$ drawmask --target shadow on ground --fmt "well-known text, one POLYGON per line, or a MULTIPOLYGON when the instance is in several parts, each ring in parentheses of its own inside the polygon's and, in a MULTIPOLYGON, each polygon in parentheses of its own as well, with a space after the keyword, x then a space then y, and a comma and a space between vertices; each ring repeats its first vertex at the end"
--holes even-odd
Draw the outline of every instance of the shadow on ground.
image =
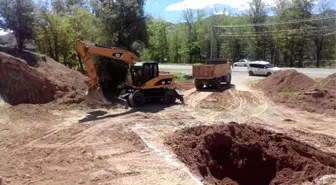
POLYGON ((179 104, 177 103, 169 106, 160 104, 156 104, 146 105, 145 106, 132 108, 127 111, 121 113, 113 114, 106 114, 109 112, 102 110, 97 110, 89 112, 86 113, 88 114, 77 122, 81 123, 98 120, 110 118, 114 118, 116 117, 123 116, 131 114, 138 112, 147 113, 156 113, 162 111, 166 108, 172 106, 179 104))

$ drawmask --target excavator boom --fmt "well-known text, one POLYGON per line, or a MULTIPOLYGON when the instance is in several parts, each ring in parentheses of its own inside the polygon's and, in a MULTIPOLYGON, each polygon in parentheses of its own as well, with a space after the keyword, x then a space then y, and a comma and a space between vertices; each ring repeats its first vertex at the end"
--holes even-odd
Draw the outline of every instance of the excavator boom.
POLYGON ((101 90, 94 63, 92 59, 92 55, 97 55, 119 60, 120 61, 130 65, 133 65, 141 59, 134 54, 126 50, 114 47, 109 48, 109 47, 100 46, 93 44, 86 43, 78 39, 75 44, 75 49, 79 56, 81 61, 84 63, 89 79, 87 82, 89 89, 87 95, 87 101, 102 104, 111 104, 106 99, 103 94, 102 90, 101 90))

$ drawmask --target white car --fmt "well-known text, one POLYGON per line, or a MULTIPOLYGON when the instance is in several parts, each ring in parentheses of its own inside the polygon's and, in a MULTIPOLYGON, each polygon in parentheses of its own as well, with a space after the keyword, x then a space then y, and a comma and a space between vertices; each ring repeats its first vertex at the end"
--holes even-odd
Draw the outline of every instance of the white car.
POLYGON ((257 75, 263 75, 268 76, 274 73, 281 71, 281 69, 277 67, 273 67, 273 65, 268 62, 264 61, 253 61, 255 62, 250 62, 248 65, 248 72, 250 76, 257 75))
POLYGON ((233 66, 236 67, 247 67, 247 66, 250 62, 250 61, 246 59, 243 59, 239 60, 240 61, 234 63, 233 66))

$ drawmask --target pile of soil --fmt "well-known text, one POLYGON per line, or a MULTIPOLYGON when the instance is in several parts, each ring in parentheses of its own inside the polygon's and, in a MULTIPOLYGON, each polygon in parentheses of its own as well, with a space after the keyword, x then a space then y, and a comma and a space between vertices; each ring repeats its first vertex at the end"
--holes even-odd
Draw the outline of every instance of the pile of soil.
POLYGON ((270 93, 279 92, 285 92, 302 91, 306 90, 313 86, 314 86, 314 80, 305 75, 305 74, 297 72, 296 70, 285 70, 277 73, 273 74, 257 83, 261 88, 266 90, 270 93))
POLYGON ((27 61, 20 58, 17 58, 2 52, 0 52, 0 78, 2 79, 0 82, 0 95, 4 101, 12 105, 15 105, 25 103, 38 104, 51 102, 56 99, 61 103, 69 104, 74 103, 80 103, 84 101, 83 97, 87 88, 85 83, 86 77, 79 72, 68 68, 61 64, 45 56, 29 52, 24 52, 22 56, 29 56, 35 60, 33 61, 27 61))
POLYGON ((330 75, 326 78, 317 83, 316 83, 314 88, 323 90, 327 90, 328 92, 332 92, 329 94, 335 94, 336 92, 336 73, 335 73, 331 75, 330 75))
POLYGON ((284 184, 289 184, 302 183, 306 181, 312 181, 322 176, 336 173, 336 154, 325 153, 313 147, 295 140, 283 134, 269 131, 260 128, 242 124, 232 123, 219 125, 209 126, 201 126, 184 129, 174 133, 166 139, 165 143, 171 146, 173 150, 181 161, 188 165, 196 174, 202 177, 210 184, 226 185, 231 184, 249 185, 284 184))
POLYGON ((292 108, 296 108, 307 111, 312 112, 334 116, 336 115, 336 96, 335 98, 336 90, 336 74, 333 74, 324 79, 319 82, 316 82, 312 79, 305 75, 294 70, 285 70, 272 75, 262 80, 256 84, 259 87, 275 102, 283 103, 292 108))

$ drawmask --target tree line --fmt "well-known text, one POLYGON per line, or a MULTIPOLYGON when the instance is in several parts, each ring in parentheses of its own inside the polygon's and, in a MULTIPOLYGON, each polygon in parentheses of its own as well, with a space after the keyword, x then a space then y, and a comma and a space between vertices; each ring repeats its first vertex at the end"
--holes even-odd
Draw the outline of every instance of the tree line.
POLYGON ((18 50, 24 50, 24 43, 30 42, 36 45, 40 53, 44 53, 61 63, 76 62, 77 56, 74 50, 74 41, 79 39, 102 45, 120 47, 132 51, 138 55, 145 61, 153 60, 164 63, 202 63, 208 58, 226 58, 233 62, 244 58, 252 60, 266 60, 279 66, 300 67, 309 67, 314 66, 319 67, 335 65, 336 61, 335 30, 336 13, 326 1, 306 0, 277 0, 273 7, 267 6, 263 0, 251 0, 248 10, 238 13, 231 13, 217 7, 210 10, 185 10, 181 15, 180 23, 169 23, 159 18, 154 18, 144 12, 145 0, 58 0, 44 1, 22 0, 0 0, 0 28, 7 30, 12 30, 17 42, 18 50))

